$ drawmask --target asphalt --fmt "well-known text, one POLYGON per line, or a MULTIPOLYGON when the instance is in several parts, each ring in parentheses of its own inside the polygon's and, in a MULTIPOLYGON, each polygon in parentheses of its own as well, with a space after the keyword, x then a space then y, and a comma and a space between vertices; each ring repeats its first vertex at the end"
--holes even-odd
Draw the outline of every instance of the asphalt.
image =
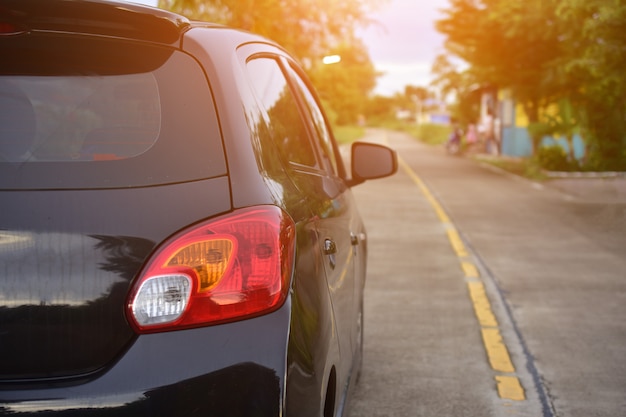
POLYGON ((626 176, 621 175, 612 177, 577 177, 573 175, 572 176, 555 179, 545 180, 546 185, 557 189, 578 199, 590 202, 613 203, 626 203, 626 176))
POLYGON ((372 129, 364 140, 387 143, 398 151, 403 164, 396 176, 359 185, 353 189, 368 230, 369 249, 368 278, 365 293, 365 337, 363 369, 349 417, 456 416, 580 417, 624 415, 626 378, 626 321, 626 284, 624 280, 626 232, 626 183, 623 175, 569 175, 536 182, 503 171, 481 161, 447 156, 444 149, 417 142, 405 134, 372 129), (474 316, 468 290, 471 269, 464 269, 469 264, 476 266, 516 372, 507 374, 492 368, 481 337, 482 327, 474 316), (500 395, 498 377, 517 377, 527 398, 521 401, 500 395), (450 237, 456 229, 470 256, 461 257, 450 237), (431 202, 435 200, 450 218, 445 223, 431 202))

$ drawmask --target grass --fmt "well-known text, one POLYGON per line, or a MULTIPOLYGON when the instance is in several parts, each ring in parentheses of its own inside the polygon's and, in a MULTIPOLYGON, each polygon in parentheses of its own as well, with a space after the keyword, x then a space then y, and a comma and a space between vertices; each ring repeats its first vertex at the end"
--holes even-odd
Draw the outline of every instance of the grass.
MULTIPOLYGON (((445 125, 431 124, 428 123, 419 125, 412 122, 399 120, 388 120, 376 124, 375 127, 378 127, 407 133, 416 139, 431 145, 440 145, 447 141, 450 131, 450 127, 445 125)), ((346 143, 350 143, 361 138, 365 135, 365 127, 353 125, 334 125, 333 130, 336 140, 341 144, 346 143)))
POLYGON ((484 155, 478 155, 473 156, 474 159, 494 166, 511 173, 517 175, 533 180, 541 181, 547 179, 547 177, 537 162, 530 158, 518 158, 498 156, 484 155))
POLYGON ((344 144, 353 142, 361 138, 365 135, 365 128, 358 126, 334 126, 333 131, 335 138, 339 144, 344 144))
POLYGON ((451 130, 451 126, 428 123, 424 123, 419 125, 411 121, 393 120, 381 122, 379 127, 404 132, 419 140, 424 143, 431 145, 439 145, 445 143, 448 139, 451 130))

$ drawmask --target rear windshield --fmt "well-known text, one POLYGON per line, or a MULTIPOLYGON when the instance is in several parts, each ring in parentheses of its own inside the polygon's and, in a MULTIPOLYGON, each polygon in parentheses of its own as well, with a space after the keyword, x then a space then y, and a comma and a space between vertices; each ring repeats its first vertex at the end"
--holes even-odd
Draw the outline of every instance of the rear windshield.
POLYGON ((208 178, 225 174, 223 153, 209 86, 202 70, 194 59, 179 51, 166 47, 96 37, 33 34, 0 39, 0 55, 12 58, 0 61, 0 189, 90 188, 144 186, 208 178))
POLYGON ((158 84, 153 73, 94 76, 24 76, 18 75, 0 76, 0 157, 6 162, 60 161, 65 162, 132 158, 146 152, 158 139, 161 123, 161 111, 158 84))

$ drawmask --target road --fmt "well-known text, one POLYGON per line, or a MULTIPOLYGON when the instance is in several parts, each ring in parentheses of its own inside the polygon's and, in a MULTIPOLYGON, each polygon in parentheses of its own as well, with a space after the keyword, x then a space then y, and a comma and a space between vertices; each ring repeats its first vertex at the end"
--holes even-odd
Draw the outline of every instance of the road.
POLYGON ((396 176, 363 184, 354 188, 369 234, 369 265, 365 296, 365 327, 364 360, 360 381, 350 402, 350 417, 389 416, 483 417, 494 416, 563 417, 626 416, 626 194, 617 181, 598 180, 604 190, 580 188, 585 184, 562 180, 546 183, 531 182, 468 159, 446 156, 443 149, 420 144, 404 134, 380 130, 370 130, 365 140, 385 143, 397 150, 402 164, 396 176))

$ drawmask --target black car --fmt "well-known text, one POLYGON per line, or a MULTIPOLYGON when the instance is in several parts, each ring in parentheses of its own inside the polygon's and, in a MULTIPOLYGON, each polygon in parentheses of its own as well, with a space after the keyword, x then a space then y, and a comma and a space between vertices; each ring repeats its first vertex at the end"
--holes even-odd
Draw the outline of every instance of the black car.
POLYGON ((352 145, 348 174, 316 95, 300 66, 283 48, 264 38, 217 25, 193 22, 179 15, 145 6, 96 0, 0 0, 0 381, 0 415, 73 416, 337 416, 345 414, 345 405, 360 368, 363 331, 363 288, 366 280, 367 235, 351 194, 351 187, 366 180, 390 175, 397 170, 396 153, 381 145, 357 142, 352 145))

